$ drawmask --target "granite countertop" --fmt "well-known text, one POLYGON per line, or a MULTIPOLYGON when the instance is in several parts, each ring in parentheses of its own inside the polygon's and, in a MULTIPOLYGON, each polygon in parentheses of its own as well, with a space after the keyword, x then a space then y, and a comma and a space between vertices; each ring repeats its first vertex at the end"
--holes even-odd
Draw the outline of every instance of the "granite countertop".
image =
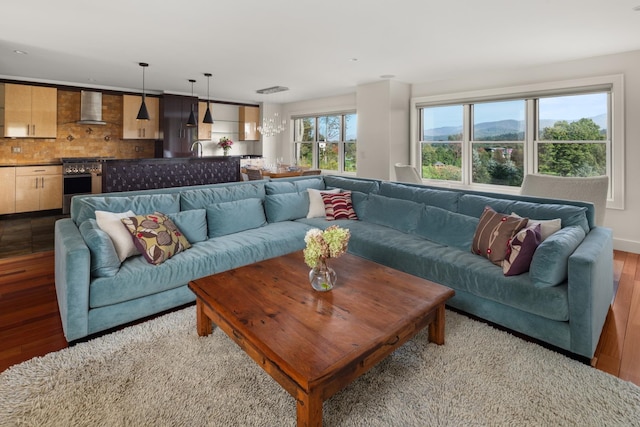
POLYGON ((45 166, 56 166, 63 165, 59 158, 51 161, 33 161, 21 163, 0 163, 0 167, 22 167, 45 166))

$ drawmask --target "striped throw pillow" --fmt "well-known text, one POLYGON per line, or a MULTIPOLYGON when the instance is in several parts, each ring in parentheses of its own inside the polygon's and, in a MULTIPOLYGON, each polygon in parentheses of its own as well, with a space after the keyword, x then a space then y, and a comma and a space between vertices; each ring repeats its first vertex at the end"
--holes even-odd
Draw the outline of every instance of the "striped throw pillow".
POLYGON ((353 208, 351 196, 351 192, 345 192, 334 194, 325 193, 321 193, 323 202, 325 207, 325 218, 328 220, 346 219, 357 220, 358 218, 353 208))

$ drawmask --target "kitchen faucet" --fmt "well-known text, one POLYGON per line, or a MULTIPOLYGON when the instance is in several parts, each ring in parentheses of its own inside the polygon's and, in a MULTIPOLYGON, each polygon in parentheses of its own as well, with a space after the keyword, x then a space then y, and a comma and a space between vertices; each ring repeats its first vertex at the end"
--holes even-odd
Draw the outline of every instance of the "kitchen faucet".
POLYGON ((195 146, 196 150, 196 157, 202 157, 203 153, 203 146, 201 142, 197 140, 192 143, 190 150, 193 152, 195 146))

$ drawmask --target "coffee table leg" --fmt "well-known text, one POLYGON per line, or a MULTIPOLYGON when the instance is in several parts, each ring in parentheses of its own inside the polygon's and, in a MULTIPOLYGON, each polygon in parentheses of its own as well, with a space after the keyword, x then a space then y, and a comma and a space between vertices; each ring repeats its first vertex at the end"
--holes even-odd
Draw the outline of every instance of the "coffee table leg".
POLYGON ((445 338, 445 305, 441 304, 435 309, 436 313, 435 317, 433 321, 429 326, 428 333, 429 331, 429 341, 433 342, 439 345, 444 344, 445 338))
POLYGON ((319 395, 312 394, 308 395, 298 390, 297 406, 296 410, 297 416, 297 427, 322 427, 322 410, 323 402, 319 395))
POLYGON ((196 298, 196 308, 197 332, 199 336, 209 336, 212 332, 212 322, 207 316, 204 311, 204 305, 200 299, 201 298, 196 298))

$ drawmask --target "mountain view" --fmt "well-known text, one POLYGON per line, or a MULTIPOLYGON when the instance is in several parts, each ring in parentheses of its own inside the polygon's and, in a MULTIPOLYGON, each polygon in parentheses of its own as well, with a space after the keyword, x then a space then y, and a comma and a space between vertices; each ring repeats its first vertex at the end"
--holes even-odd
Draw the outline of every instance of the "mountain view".
MULTIPOLYGON (((521 140, 524 133, 524 121, 512 120, 500 120, 502 121, 485 122, 476 125, 475 140, 483 140, 489 137, 493 139, 497 136, 503 136, 502 140, 521 140)), ((451 126, 424 130, 423 140, 428 141, 447 141, 451 135, 458 135, 462 133, 462 126, 451 127, 451 126)), ((600 127, 601 131, 607 130, 607 113, 589 118, 600 127)), ((540 121, 541 128, 551 127, 559 120, 545 119, 540 121)))

